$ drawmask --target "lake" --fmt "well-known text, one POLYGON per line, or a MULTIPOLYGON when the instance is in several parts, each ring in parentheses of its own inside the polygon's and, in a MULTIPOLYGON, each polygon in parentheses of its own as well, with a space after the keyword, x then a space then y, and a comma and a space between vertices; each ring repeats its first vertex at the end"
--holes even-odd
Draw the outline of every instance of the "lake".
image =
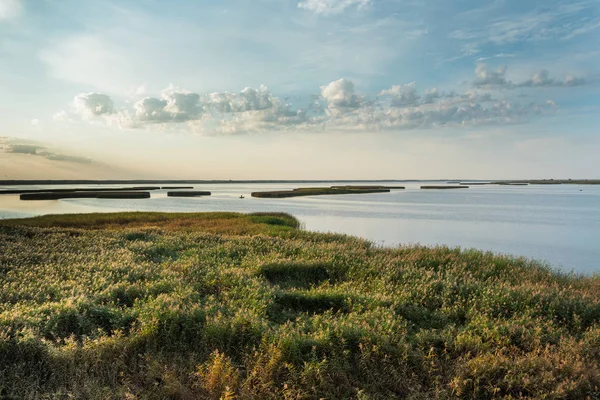
MULTIPOLYGON (((180 212, 229 211, 243 212, 278 211, 290 213, 298 218, 308 230, 345 233, 367 238, 381 246, 395 246, 401 244, 447 245, 481 249, 538 259, 562 270, 590 274, 600 270, 600 185, 540 185, 518 186, 479 185, 459 190, 419 190, 420 182, 376 182, 385 185, 406 185, 406 190, 393 190, 389 193, 302 197, 278 199, 251 198, 251 191, 286 189, 353 183, 274 183, 189 184, 196 190, 210 190, 213 196, 193 198, 172 198, 166 196, 166 190, 151 191, 151 199, 73 199, 53 201, 20 201, 18 195, 0 195, 0 219, 47 214, 124 211, 176 211, 180 212)), ((65 187, 93 187, 92 185, 2 186, 0 189, 60 188, 65 187)), ((128 185, 100 185, 104 187, 132 186, 128 185)))

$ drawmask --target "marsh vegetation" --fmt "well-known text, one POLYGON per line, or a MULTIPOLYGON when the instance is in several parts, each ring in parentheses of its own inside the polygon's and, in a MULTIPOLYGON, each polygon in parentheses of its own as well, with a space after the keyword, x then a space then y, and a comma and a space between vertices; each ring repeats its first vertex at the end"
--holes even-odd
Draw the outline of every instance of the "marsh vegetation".
POLYGON ((105 214, 60 215, 0 221, 0 394, 4 398, 250 399, 343 398, 371 399, 490 398, 597 398, 600 394, 600 279, 559 273, 534 261, 457 248, 412 246, 382 249, 365 240, 347 236, 301 231, 297 219, 285 214, 185 213, 117 213, 105 214))

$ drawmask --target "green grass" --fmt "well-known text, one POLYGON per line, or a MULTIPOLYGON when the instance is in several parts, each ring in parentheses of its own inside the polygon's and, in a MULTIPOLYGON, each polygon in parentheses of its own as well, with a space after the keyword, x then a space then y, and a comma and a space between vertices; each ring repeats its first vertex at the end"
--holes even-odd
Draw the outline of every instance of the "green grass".
POLYGON ((208 213, 204 214, 116 213, 49 216, 0 222, 0 398, 59 399, 270 399, 507 398, 592 399, 600 397, 600 278, 559 273, 535 261, 458 248, 413 246, 387 249, 350 236, 314 233, 298 230, 298 220, 286 214, 208 213))

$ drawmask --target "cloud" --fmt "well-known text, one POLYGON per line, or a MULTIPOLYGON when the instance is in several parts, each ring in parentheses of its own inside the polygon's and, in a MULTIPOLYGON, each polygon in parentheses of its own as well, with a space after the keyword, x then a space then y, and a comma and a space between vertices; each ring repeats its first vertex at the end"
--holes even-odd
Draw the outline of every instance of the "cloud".
MULTIPOLYGON (((420 97, 417 93, 416 88, 416 82, 412 82, 407 84, 401 85, 394 85, 389 89, 384 90, 380 92, 380 96, 390 96, 391 100, 390 105, 393 107, 412 107, 420 104, 420 97)), ((432 98, 430 94, 430 101, 432 98)))
POLYGON ((84 116, 90 117, 91 116, 97 116, 105 114, 111 114, 114 110, 114 106, 112 98, 106 94, 95 92, 90 93, 83 93, 75 96, 73 104, 78 113, 84 116))
POLYGON ((499 53, 489 56, 485 57, 481 57, 476 60, 478 62, 480 62, 495 58, 513 58, 517 56, 516 54, 510 53, 499 53))
POLYGON ((436 102, 441 96, 436 87, 431 89, 427 89, 423 98, 423 103, 426 104, 430 104, 436 102))
POLYGON ((359 108, 362 102, 362 98, 357 95, 356 96, 354 83, 348 79, 342 78, 321 87, 321 96, 327 101, 328 107, 328 111, 334 113, 345 112, 343 111, 359 108))
POLYGON ((512 82, 506 78, 507 66, 500 66, 495 70, 490 68, 487 64, 478 63, 475 71, 476 77, 473 83, 474 87, 489 89, 498 88, 509 89, 522 88, 545 87, 571 87, 587 85, 593 83, 589 79, 572 75, 568 75, 561 81, 551 77, 548 70, 543 69, 536 72, 527 80, 517 83, 512 82))
POLYGON ((594 2, 585 0, 561 4, 543 11, 536 9, 530 12, 520 14, 498 17, 498 11, 495 7, 503 2, 495 2, 493 7, 486 6, 480 10, 475 9, 471 16, 472 19, 463 20, 462 24, 469 27, 456 30, 450 33, 449 38, 464 41, 469 41, 471 46, 503 45, 521 42, 536 42, 550 40, 569 40, 577 36, 587 34, 600 27, 600 20, 596 18, 590 18, 590 15, 597 15, 594 2))
POLYGON ((170 89, 164 90, 161 98, 149 97, 142 99, 135 104, 135 122, 158 122, 162 123, 191 121, 195 120, 217 118, 233 118, 227 114, 240 113, 251 113, 246 115, 256 119, 256 115, 250 112, 271 110, 271 112, 260 114, 264 117, 268 115, 285 115, 290 114, 281 107, 280 100, 275 98, 264 85, 257 89, 246 87, 240 93, 221 92, 214 92, 204 96, 184 90, 170 89))
POLYGON ((561 39, 564 40, 569 40, 577 36, 586 34, 596 29, 600 28, 600 20, 598 19, 583 23, 579 27, 572 30, 564 35, 561 39))
POLYGON ((350 7, 355 6, 360 10, 367 8, 371 4, 371 0, 306 0, 298 3, 298 7, 304 9, 320 14, 336 14, 341 13, 350 7))
MULTIPOLYGON (((554 112, 556 107, 553 102, 537 103, 532 102, 524 104, 512 101, 496 100, 497 101, 487 100, 466 102, 447 99, 438 103, 428 104, 422 104, 418 106, 402 108, 392 107, 388 108, 364 107, 352 113, 331 118, 327 123, 328 128, 348 129, 352 130, 361 129, 402 130, 446 128, 446 127, 461 128, 486 125, 501 125, 520 124, 528 122, 534 117, 554 112)), ((458 96, 462 98, 467 96, 458 96)))
MULTIPOLYGON (((515 83, 507 79, 507 66, 493 68, 481 63, 476 68, 472 87, 466 90, 445 92, 433 87, 419 92, 416 82, 391 86, 375 95, 358 93, 354 81, 344 78, 332 81, 320 87, 320 94, 307 98, 305 104, 298 98, 299 104, 277 97, 264 86, 253 88, 247 87, 239 92, 216 92, 201 94, 171 86, 155 97, 147 97, 128 107, 116 109, 110 96, 103 93, 90 93, 77 96, 75 104, 79 120, 94 120, 128 129, 156 126, 160 129, 173 129, 175 123, 179 129, 204 134, 235 134, 271 131, 368 130, 398 130, 495 125, 520 124, 555 111, 557 107, 553 101, 528 101, 509 90, 498 92, 494 90, 504 89, 577 86, 589 82, 581 77, 569 76, 559 82, 543 69, 525 82, 515 83)), ((67 120, 72 116, 64 112, 57 114, 56 119, 67 120)))
POLYGON ((211 93, 204 101, 205 108, 209 111, 215 111, 219 113, 226 113, 252 111, 265 110, 273 108, 275 99, 267 88, 263 85, 258 89, 247 87, 243 89, 240 93, 218 92, 211 93))
MULTIPOLYGON (((526 123, 535 118, 555 111, 557 105, 551 101, 539 103, 534 102, 524 103, 512 100, 494 99, 489 91, 469 90, 462 93, 451 92, 443 93, 434 88, 425 90, 424 94, 419 94, 415 82, 403 85, 395 85, 380 92, 376 101, 363 101, 355 107, 348 109, 343 113, 332 113, 320 123, 330 130, 397 130, 428 129, 452 127, 457 128, 486 125, 505 125, 526 123)), ((506 83, 503 70, 480 73, 480 78, 485 84, 498 83, 506 83)), ((350 95, 363 98, 352 90, 350 95)), ((350 81, 345 84, 354 89, 350 81)))
POLYGON ((495 70, 491 69, 487 64, 480 63, 476 65, 475 75, 476 73, 476 78, 473 83, 477 87, 481 87, 504 86, 508 84, 506 78, 507 66, 500 66, 495 70))
POLYGON ((0 0, 0 21, 4 19, 5 20, 11 19, 17 17, 20 13, 22 9, 22 5, 20 0, 0 0))
POLYGON ((198 94, 183 90, 171 88, 164 91, 161 98, 147 97, 139 101, 135 105, 135 115, 136 119, 142 122, 180 122, 197 119, 201 113, 201 108, 199 104, 200 98, 198 94))
MULTIPOLYGON (((192 130, 207 133, 241 133, 300 126, 316 120, 308 114, 318 108, 310 104, 303 108, 296 108, 290 103, 276 97, 263 85, 258 89, 247 87, 238 93, 224 92, 214 92, 203 96, 199 94, 172 86, 162 91, 160 97, 147 97, 135 102, 132 110, 125 108, 115 109, 110 95, 103 93, 91 93, 78 95, 74 103, 75 113, 71 114, 63 110, 54 115, 54 121, 92 120, 125 128, 140 128, 148 124, 166 126, 173 123, 189 123, 192 130)), ((332 107, 343 107, 342 102, 332 99, 332 107)), ((350 102, 346 106, 355 106, 350 103, 359 101, 349 94, 350 102)), ((339 90, 354 90, 351 88, 343 87, 339 90)))
POLYGON ((545 69, 535 73, 527 80, 516 85, 516 86, 521 87, 569 87, 582 86, 588 84, 588 80, 582 77, 577 77, 573 75, 567 75, 563 81, 559 81, 549 76, 549 72, 545 69))
POLYGON ((35 142, 18 139, 4 138, 0 138, 0 151, 11 154, 20 154, 34 156, 38 156, 49 160, 58 161, 62 161, 80 164, 93 164, 94 161, 86 157, 76 156, 62 153, 50 150, 45 146, 35 142))

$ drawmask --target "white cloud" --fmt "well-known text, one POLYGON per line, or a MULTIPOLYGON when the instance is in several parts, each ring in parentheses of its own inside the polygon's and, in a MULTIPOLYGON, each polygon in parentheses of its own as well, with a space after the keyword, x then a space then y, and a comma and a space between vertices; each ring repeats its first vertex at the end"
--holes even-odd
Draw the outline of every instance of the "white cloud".
POLYGON ((113 101, 110 96, 102 93, 93 92, 91 93, 84 93, 77 95, 74 99, 73 105, 79 114, 86 117, 103 115, 104 114, 111 114, 114 110, 114 106, 113 101))
POLYGON ((423 98, 423 102, 424 104, 428 104, 436 102, 441 96, 436 87, 431 89, 427 89, 423 98))
POLYGON ((569 75, 565 76, 564 80, 560 81, 550 77, 548 70, 542 70, 533 74, 530 79, 516 85, 516 86, 521 87, 569 87, 582 86, 591 83, 583 77, 578 77, 573 75, 569 75))
POLYGON ((219 92, 211 93, 208 97, 203 100, 205 107, 220 113, 225 113, 251 111, 264 110, 271 109, 274 105, 274 98, 266 86, 261 86, 260 89, 256 89, 247 87, 239 93, 219 92))
POLYGON ((476 77, 474 81, 474 86, 481 87, 503 86, 507 84, 506 76, 507 68, 506 66, 500 66, 495 70, 491 69, 488 65, 482 63, 478 63, 475 71, 476 77))
POLYGON ((0 0, 0 20, 7 19, 11 19, 16 17, 20 14, 22 7, 21 0, 0 0))
POLYGON ((535 87, 571 87, 587 85, 592 83, 592 81, 583 77, 575 76, 570 74, 565 76, 564 80, 561 81, 551 77, 549 71, 544 69, 534 73, 528 80, 518 83, 514 83, 506 78, 507 66, 500 66, 495 70, 483 63, 478 63, 475 71, 476 77, 473 83, 473 86, 488 89, 500 88, 509 89, 535 87))
POLYGON ((172 86, 162 91, 160 97, 146 97, 136 102, 131 110, 126 108, 115 109, 112 98, 105 93, 90 93, 77 95, 74 102, 75 114, 71 115, 63 110, 54 115, 54 121, 67 121, 86 120, 126 128, 139 128, 149 124, 160 125, 164 128, 173 123, 188 123, 192 130, 207 133, 237 133, 297 127, 310 123, 314 124, 317 119, 308 115, 309 106, 304 109, 294 108, 291 104, 273 96, 264 85, 257 89, 247 87, 238 93, 216 92, 204 96, 172 86))
POLYGON ((135 114, 138 119, 142 121, 154 121, 163 122, 171 119, 168 115, 164 110, 167 104, 168 104, 166 100, 156 98, 148 97, 138 101, 135 105, 135 114))
POLYGON ((401 85, 394 85, 389 89, 384 90, 380 92, 380 96, 391 96, 391 100, 390 105, 393 107, 410 107, 418 105, 420 102, 420 97, 417 93, 416 88, 416 82, 412 82, 407 84, 401 85))
MULTIPOLYGON (((320 122, 330 130, 397 130, 426 129, 451 127, 455 128, 484 125, 500 125, 525 123, 538 116, 553 112, 557 106, 551 101, 539 104, 534 102, 524 104, 513 100, 494 100, 490 93, 471 90, 458 94, 454 92, 443 93, 434 88, 426 90, 423 96, 416 91, 416 84, 413 82, 405 85, 395 85, 379 93, 380 100, 373 102, 363 101, 356 107, 347 110, 343 113, 330 113, 327 119, 320 122)), ((501 71, 480 73, 480 78, 490 84, 494 82, 506 82, 501 71)), ((358 96, 352 89, 350 93, 354 96, 358 96)), ((349 80, 346 85, 353 88, 349 80)))
POLYGON ((569 40, 577 36, 586 34, 596 29, 600 28, 600 19, 596 19, 582 24, 578 27, 567 33, 560 39, 565 40, 569 40))
POLYGON ((201 113, 201 108, 199 104, 200 97, 198 94, 176 89, 173 89, 163 92, 162 98, 147 97, 135 103, 136 118, 145 122, 179 122, 197 119, 201 113))
POLYGON ((554 103, 531 103, 523 104, 511 101, 475 102, 458 103, 451 100, 446 100, 433 104, 425 104, 414 107, 398 108, 387 108, 365 107, 350 114, 342 115, 331 119, 327 122, 328 128, 349 129, 380 129, 403 130, 440 128, 451 127, 456 128, 485 125, 501 125, 525 123, 537 116, 554 111, 555 107, 554 103))
POLYGON ((516 57, 516 54, 510 53, 499 53, 489 56, 485 57, 481 57, 476 60, 478 62, 480 62, 495 58, 512 58, 516 57))
POLYGON ((451 38, 461 40, 473 40, 476 44, 491 43, 498 45, 526 40, 531 41, 554 40, 558 39, 568 40, 576 36, 586 34, 600 27, 600 22, 597 18, 590 19, 589 14, 584 11, 594 7, 591 1, 580 1, 575 3, 561 5, 546 11, 535 10, 531 12, 503 17, 496 17, 498 11, 490 10, 491 19, 487 19, 484 15, 477 16, 477 20, 470 20, 476 27, 456 30, 450 34, 451 38))
POLYGON ((356 6, 359 10, 367 8, 371 4, 371 0, 306 0, 298 3, 298 7, 304 9, 320 14, 337 14, 343 12, 349 7, 356 6))
MULTIPOLYGON (((550 100, 540 103, 536 101, 526 102, 520 101, 513 91, 493 91, 497 89, 560 87, 578 86, 587 82, 582 78, 567 76, 563 81, 557 81, 545 70, 536 73, 527 81, 516 84, 506 78, 507 70, 505 66, 494 69, 480 63, 476 69, 476 75, 473 88, 460 92, 443 92, 434 87, 419 93, 415 82, 398 85, 382 90, 375 96, 358 93, 354 82, 348 79, 338 79, 320 87, 321 93, 307 100, 306 106, 299 106, 273 95, 264 85, 257 89, 248 87, 238 92, 215 92, 204 95, 170 86, 157 97, 147 97, 138 101, 130 108, 115 109, 111 97, 103 93, 93 93, 81 94, 75 98, 76 110, 81 119, 88 120, 92 119, 125 128, 139 128, 160 125, 163 130, 178 122, 179 129, 208 134, 236 134, 266 131, 305 130, 401 130, 451 127, 455 128, 483 125, 501 125, 525 123, 539 116, 554 112, 556 104, 550 100)), ((69 115, 63 111, 54 116, 58 120, 70 119, 69 115)))
POLYGON ((362 98, 357 95, 356 96, 354 83, 348 79, 342 78, 321 87, 321 96, 328 102, 328 111, 335 113, 358 108, 361 106, 362 98))

